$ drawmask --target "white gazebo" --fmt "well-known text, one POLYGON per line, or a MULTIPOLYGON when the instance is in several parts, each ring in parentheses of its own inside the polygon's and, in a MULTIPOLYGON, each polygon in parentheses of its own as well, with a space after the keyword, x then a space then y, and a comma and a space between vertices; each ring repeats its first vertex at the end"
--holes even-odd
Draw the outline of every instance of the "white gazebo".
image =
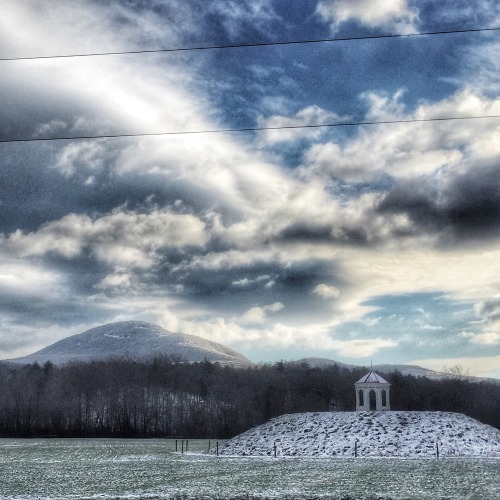
POLYGON ((372 371, 371 371, 355 383, 356 399, 356 411, 386 411, 390 410, 390 404, 389 395, 390 385, 383 377, 372 371))

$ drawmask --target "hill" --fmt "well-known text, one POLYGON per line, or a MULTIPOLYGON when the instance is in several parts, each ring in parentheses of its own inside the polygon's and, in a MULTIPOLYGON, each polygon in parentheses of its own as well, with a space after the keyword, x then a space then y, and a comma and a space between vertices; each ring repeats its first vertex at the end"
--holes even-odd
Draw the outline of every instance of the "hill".
MULTIPOLYGON (((466 375, 455 375, 451 373, 440 372, 415 365, 397 364, 378 364, 372 366, 370 369, 377 372, 388 374, 396 371, 400 372, 403 376, 410 375, 416 377, 426 377, 435 380, 440 380, 454 378, 465 378, 471 381, 475 381, 488 380, 494 382, 500 382, 498 379, 487 379, 466 375)), ((343 363, 333 360, 325 358, 307 357, 293 362, 299 364, 304 363, 313 368, 327 368, 333 366, 338 366, 349 370, 363 368, 363 366, 343 363)))
POLYGON ((289 414, 273 419, 267 423, 252 429, 228 441, 220 448, 219 453, 225 455, 250 456, 273 456, 276 442, 276 456, 353 457, 356 449, 358 456, 369 457, 403 457, 407 458, 426 457, 435 457, 438 445, 440 456, 484 456, 500 458, 500 430, 494 428, 462 414, 447 412, 422 412, 388 411, 386 412, 334 412, 289 414))
POLYGON ((138 321, 126 321, 107 324, 97 327, 61 340, 30 355, 10 360, 17 363, 36 363, 43 364, 48 361, 58 365, 64 364, 70 361, 80 361, 101 360, 113 357, 128 357, 134 359, 146 359, 158 356, 168 356, 191 362, 207 360, 237 367, 251 366, 251 362, 241 354, 222 345, 196 336, 170 332, 157 325, 138 321))

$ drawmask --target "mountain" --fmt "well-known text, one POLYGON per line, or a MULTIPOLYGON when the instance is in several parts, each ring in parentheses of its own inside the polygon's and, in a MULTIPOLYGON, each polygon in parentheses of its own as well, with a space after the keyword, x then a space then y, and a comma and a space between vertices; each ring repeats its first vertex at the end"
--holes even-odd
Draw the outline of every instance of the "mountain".
MULTIPOLYGON (((409 375, 417 377, 424 376, 431 379, 438 379, 453 378, 453 375, 428 369, 415 365, 393 364, 381 364, 377 365, 373 365, 370 369, 377 372, 386 373, 391 373, 397 370, 404 376, 409 375)), ((340 367, 349 369, 362 368, 364 367, 362 366, 347 364, 324 358, 317 358, 312 357, 308 358, 304 358, 294 362, 297 363, 305 363, 312 368, 322 368, 336 365, 340 367)), ((474 377, 466 377, 475 380, 477 379, 474 377)))
POLYGON ((58 365, 73 361, 81 361, 100 360, 112 357, 127 357, 135 359, 145 359, 157 356, 170 356, 191 362, 207 360, 237 367, 245 367, 253 364, 241 354, 218 343, 207 340, 197 336, 170 332, 157 325, 138 321, 126 321, 106 324, 66 338, 27 356, 14 359, 9 361, 28 364, 36 362, 40 364, 50 361, 58 365))
POLYGON ((434 458, 439 450, 440 457, 464 457, 479 456, 500 458, 500 430, 459 413, 423 411, 419 412, 403 411, 363 412, 333 412, 288 414, 275 418, 224 443, 218 452, 223 455, 250 456, 274 456, 276 446, 276 456, 329 457, 377 457, 434 458))

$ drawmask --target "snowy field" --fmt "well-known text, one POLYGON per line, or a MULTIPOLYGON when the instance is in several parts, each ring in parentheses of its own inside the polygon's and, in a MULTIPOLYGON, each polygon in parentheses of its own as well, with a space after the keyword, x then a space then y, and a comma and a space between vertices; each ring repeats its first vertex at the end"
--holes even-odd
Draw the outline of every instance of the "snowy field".
POLYGON ((304 498, 337 498, 364 499, 368 498, 417 499, 500 499, 500 460, 490 458, 402 459, 344 458, 284 458, 254 457, 240 458, 209 455, 200 452, 208 449, 208 441, 189 441, 188 453, 175 453, 175 442, 163 440, 58 439, 32 440, 0 439, 0 496, 1 500, 114 499, 182 499, 201 498, 205 499, 304 498))

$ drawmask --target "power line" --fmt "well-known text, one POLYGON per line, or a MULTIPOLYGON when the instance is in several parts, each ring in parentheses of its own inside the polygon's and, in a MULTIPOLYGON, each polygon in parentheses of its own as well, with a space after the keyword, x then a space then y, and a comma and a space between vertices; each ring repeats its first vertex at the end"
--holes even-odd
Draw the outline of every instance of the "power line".
POLYGON ((168 136, 191 135, 226 133, 232 133, 253 132, 273 130, 288 130, 309 129, 328 128, 370 126, 374 125, 437 122, 468 120, 489 119, 499 119, 500 115, 482 115, 478 116, 450 117, 398 120, 370 121, 348 122, 341 122, 329 124, 303 125, 278 126, 274 127, 254 127, 198 130, 186 131, 173 131, 146 133, 131 133, 88 135, 72 136, 60 136, 40 138, 22 138, 0 139, 0 143, 16 143, 39 142, 60 141, 83 140, 124 138, 168 136))
POLYGON ((0 61, 11 61, 34 60, 89 57, 140 54, 181 52, 215 50, 257 47, 284 46, 289 45, 311 44, 354 41, 365 40, 372 40, 441 35, 473 33, 500 31, 500 27, 493 27, 491 28, 461 29, 453 30, 434 31, 404 34, 369 35, 365 36, 341 37, 318 39, 298 40, 271 42, 262 42, 235 44, 200 46, 141 50, 81 53, 62 55, 38 56, 15 57, 9 58, 0 58, 0 61))

